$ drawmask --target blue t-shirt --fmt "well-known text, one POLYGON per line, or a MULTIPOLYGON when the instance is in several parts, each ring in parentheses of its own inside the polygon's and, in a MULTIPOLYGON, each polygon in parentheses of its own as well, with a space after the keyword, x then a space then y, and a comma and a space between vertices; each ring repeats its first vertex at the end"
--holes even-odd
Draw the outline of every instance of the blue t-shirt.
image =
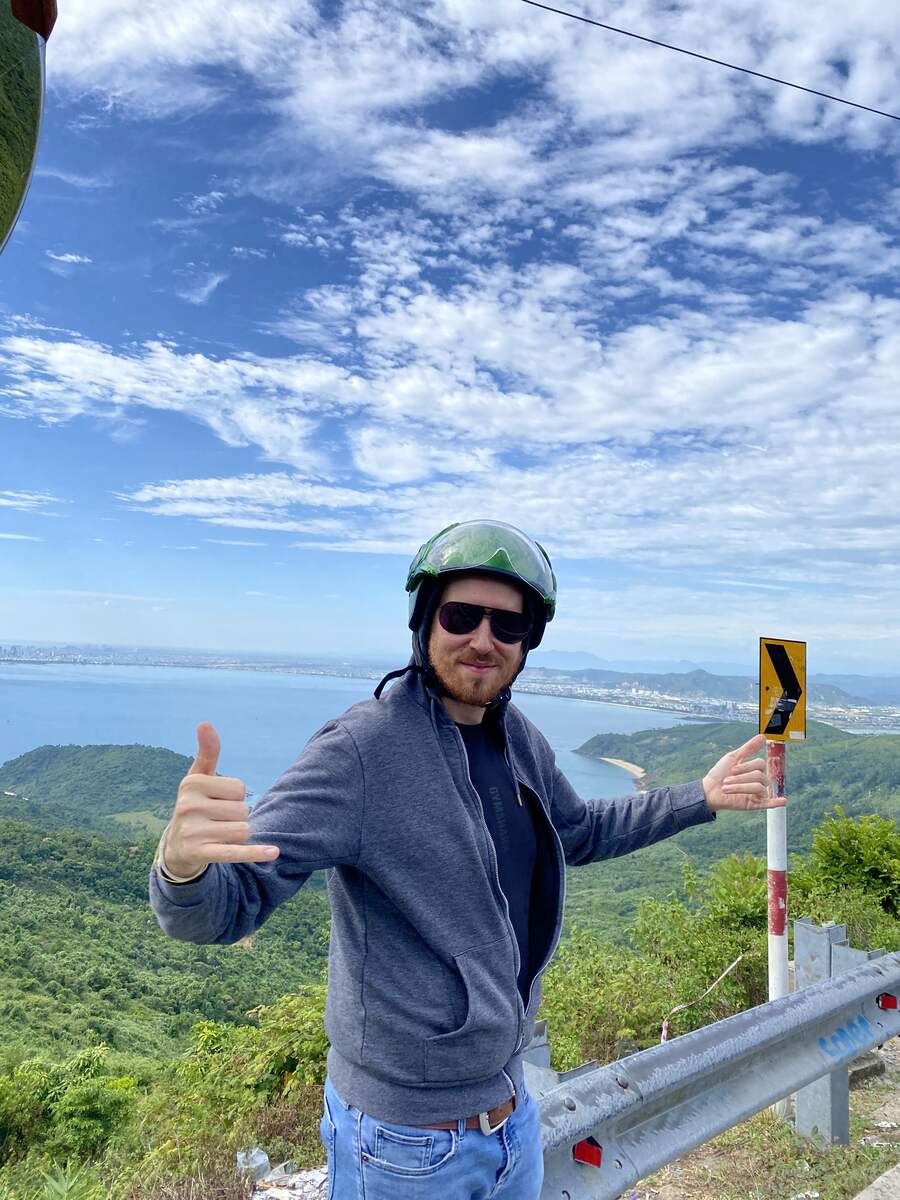
POLYGON ((496 851, 500 883, 508 903, 511 920, 520 950, 519 989, 526 1007, 531 979, 529 926, 531 914, 531 896, 537 848, 534 820, 526 794, 518 795, 510 768, 504 754, 501 734, 482 723, 477 725, 458 724, 468 755, 470 776, 481 799, 486 823, 496 851))

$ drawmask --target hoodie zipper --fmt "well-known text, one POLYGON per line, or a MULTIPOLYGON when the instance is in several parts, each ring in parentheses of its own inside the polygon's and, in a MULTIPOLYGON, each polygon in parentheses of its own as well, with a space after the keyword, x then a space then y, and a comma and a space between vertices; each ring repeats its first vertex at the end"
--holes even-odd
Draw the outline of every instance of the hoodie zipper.
MULTIPOLYGON (((528 1007, 530 1007, 533 997, 534 986, 551 960, 560 941, 562 929, 562 923, 561 916, 564 911, 567 889, 564 854, 556 861, 559 868, 562 888, 562 900, 558 913, 560 917, 559 927, 541 965, 534 975, 529 988, 528 1007)), ((561 849, 561 841, 553 825, 539 801, 538 805, 541 809, 551 829, 554 841, 561 849)), ((515 776, 517 785, 527 787, 515 776)), ((521 1044, 517 1049, 521 1049, 521 1044)))
POLYGON ((517 982, 521 964, 517 937, 511 921, 508 902, 500 883, 498 863, 495 848, 486 823, 481 798, 472 780, 469 768, 468 757, 464 742, 458 728, 454 725, 455 735, 459 743, 465 768, 466 779, 478 805, 492 863, 494 876, 499 894, 502 899, 505 917, 511 937, 515 958, 515 966, 517 1009, 517 1044, 515 1053, 519 1051, 523 1038, 525 1010, 517 982))
MULTIPOLYGON (((562 886, 562 902, 556 913, 560 919, 559 926, 541 965, 535 973, 529 986, 528 1003, 525 1008, 525 1013, 531 1005, 535 984, 552 958, 560 939, 562 927, 561 915, 564 911, 567 887, 564 851, 556 857, 562 886)), ((516 788, 517 796, 521 797, 521 787, 526 787, 528 791, 533 791, 517 776, 508 751, 508 741, 504 719, 503 723, 504 741, 504 755, 516 788)), ((539 799, 537 803, 550 829, 554 845, 562 851, 561 841, 555 828, 539 799)), ((522 1028, 515 1053, 521 1050, 524 1037, 524 1028, 522 1028)))

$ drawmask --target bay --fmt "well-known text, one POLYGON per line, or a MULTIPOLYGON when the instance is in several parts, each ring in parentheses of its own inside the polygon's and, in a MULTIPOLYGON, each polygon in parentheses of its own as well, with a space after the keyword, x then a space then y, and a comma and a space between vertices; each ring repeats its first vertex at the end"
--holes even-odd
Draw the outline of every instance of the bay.
MULTIPOLYGON (((223 740, 218 773, 243 778, 251 795, 260 796, 296 758, 313 732, 352 704, 370 697, 377 681, 324 675, 288 675, 259 671, 43 663, 39 664, 1 663, 0 668, 0 764, 41 745, 138 744, 164 747, 193 757, 196 747, 195 727, 199 721, 211 721, 223 740)), ((580 795, 610 797, 634 791, 631 775, 619 768, 576 755, 575 749, 596 733, 626 733, 684 723, 677 715, 654 710, 516 691, 513 700, 545 735, 556 753, 558 763, 580 795)))

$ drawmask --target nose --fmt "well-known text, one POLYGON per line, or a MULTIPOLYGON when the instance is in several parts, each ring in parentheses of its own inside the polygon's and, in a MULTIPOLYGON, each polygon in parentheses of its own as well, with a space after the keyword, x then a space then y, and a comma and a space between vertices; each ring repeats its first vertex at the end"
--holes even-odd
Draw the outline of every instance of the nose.
POLYGON ((491 631, 489 618, 486 614, 476 629, 472 632, 470 640, 473 649, 479 652, 486 654, 490 652, 493 648, 493 639, 491 631))

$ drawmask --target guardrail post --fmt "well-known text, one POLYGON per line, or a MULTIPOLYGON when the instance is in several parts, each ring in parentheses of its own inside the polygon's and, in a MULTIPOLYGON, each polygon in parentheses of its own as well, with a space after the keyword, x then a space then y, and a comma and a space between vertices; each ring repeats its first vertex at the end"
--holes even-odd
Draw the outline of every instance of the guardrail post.
POLYGON ((535 1030, 532 1040, 523 1052, 523 1059, 539 1068, 551 1068, 551 1057, 549 1043, 548 1025, 546 1018, 535 1022, 535 1030))
MULTIPOLYGON (((849 1068, 843 1066, 808 1085, 795 1094, 795 1129, 797 1133, 821 1145, 838 1144, 849 1145, 849 1068)), ((829 980, 834 974, 834 957, 837 952, 849 949, 846 939, 846 926, 832 924, 816 927, 808 917, 794 921, 794 949, 796 990, 829 980)))
POLYGON ((839 942, 832 945, 832 977, 854 968, 864 963, 884 956, 886 952, 884 948, 868 951, 854 948, 846 944, 839 942))

